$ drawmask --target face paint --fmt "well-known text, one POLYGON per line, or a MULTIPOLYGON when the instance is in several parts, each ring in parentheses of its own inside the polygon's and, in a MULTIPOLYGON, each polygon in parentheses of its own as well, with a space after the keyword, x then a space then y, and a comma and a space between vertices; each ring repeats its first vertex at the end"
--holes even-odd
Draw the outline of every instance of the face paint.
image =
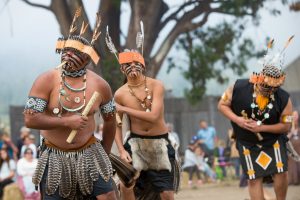
POLYGON ((64 68, 67 71, 75 71, 81 69, 85 67, 89 60, 89 58, 85 55, 72 50, 66 50, 64 51, 63 51, 61 59, 63 61, 61 62, 66 61, 64 68))
POLYGON ((142 64, 141 64, 137 62, 133 62, 131 63, 127 63, 122 65, 122 69, 123 71, 126 75, 127 76, 132 77, 136 77, 142 73, 144 69, 142 64))

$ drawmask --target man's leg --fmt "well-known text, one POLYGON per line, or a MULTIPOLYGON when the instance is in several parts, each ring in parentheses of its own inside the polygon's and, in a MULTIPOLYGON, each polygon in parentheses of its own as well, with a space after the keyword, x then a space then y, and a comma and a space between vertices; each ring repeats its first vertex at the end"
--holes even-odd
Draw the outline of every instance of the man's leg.
POLYGON ((164 191, 160 193, 161 200, 174 200, 174 191, 164 191))
POLYGON ((120 183, 121 199, 124 200, 135 200, 135 196, 134 194, 133 187, 129 188, 127 188, 121 183, 120 183))
POLYGON ((98 179, 95 183, 94 181, 93 190, 93 196, 97 198, 97 200, 115 200, 117 199, 116 196, 113 185, 114 185, 113 179, 111 177, 109 181, 105 181, 100 175, 98 179))
POLYGON ((258 178, 260 179, 249 180, 248 183, 248 188, 250 196, 250 199, 253 200, 262 200, 264 199, 263 192, 262 178, 258 178))
POLYGON ((99 195, 95 198, 97 198, 97 200, 117 200, 116 196, 114 191, 110 191, 112 192, 109 192, 105 194, 99 195))
POLYGON ((188 183, 189 187, 192 187, 193 177, 194 172, 194 168, 195 167, 191 166, 187 168, 189 174, 189 178, 188 183))
POLYGON ((283 172, 283 173, 276 174, 273 176, 274 184, 274 188, 277 199, 278 200, 285 200, 287 192, 288 184, 288 174, 287 172, 283 172))

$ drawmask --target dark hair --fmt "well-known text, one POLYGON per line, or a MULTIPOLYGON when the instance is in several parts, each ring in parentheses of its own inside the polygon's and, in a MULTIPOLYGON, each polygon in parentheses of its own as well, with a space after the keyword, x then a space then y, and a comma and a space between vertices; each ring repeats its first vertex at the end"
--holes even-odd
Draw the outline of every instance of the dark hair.
POLYGON ((30 151, 32 155, 33 153, 33 152, 31 148, 26 148, 24 152, 24 154, 25 154, 30 151))
POLYGON ((10 162, 9 164, 10 158, 7 148, 1 148, 0 152, 1 151, 5 151, 7 154, 7 158, 4 159, 4 161, 0 155, 0 169, 1 169, 4 162, 7 162, 9 167, 11 166, 9 166, 10 162))

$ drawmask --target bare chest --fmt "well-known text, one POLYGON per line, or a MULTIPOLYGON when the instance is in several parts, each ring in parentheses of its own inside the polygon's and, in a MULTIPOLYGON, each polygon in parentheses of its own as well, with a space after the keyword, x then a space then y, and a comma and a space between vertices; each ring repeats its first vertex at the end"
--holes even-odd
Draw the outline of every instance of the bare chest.
POLYGON ((150 88, 138 87, 140 88, 133 88, 125 87, 127 88, 123 90, 123 97, 122 102, 124 106, 127 106, 135 109, 142 110, 146 111, 146 109, 150 109, 151 110, 152 101, 153 99, 152 92, 150 88), (147 88, 147 92, 146 90, 147 88))
MULTIPOLYGON (((86 83, 80 80, 78 81, 69 82, 65 81, 66 83, 59 81, 55 85, 50 93, 48 107, 48 111, 54 115, 60 116, 75 113, 81 113, 89 101, 95 90, 95 85, 92 80, 87 80, 86 83)), ((100 99, 98 99, 92 107, 88 115, 95 113, 97 111, 100 104, 100 99)))

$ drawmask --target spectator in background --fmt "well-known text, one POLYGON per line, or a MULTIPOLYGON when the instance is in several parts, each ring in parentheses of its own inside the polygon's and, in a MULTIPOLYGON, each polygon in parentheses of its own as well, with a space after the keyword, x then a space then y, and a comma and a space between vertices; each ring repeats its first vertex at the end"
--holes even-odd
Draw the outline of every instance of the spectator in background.
POLYGON ((230 161, 234 167, 235 171, 235 178, 239 179, 240 177, 240 162, 239 153, 236 147, 236 142, 232 127, 228 131, 228 137, 230 149, 230 161))
POLYGON ((226 170, 227 162, 225 155, 226 148, 225 143, 223 140, 219 140, 218 143, 218 144, 214 151, 215 162, 216 172, 218 167, 219 168, 222 170, 221 174, 218 178, 222 179, 227 176, 226 170))
POLYGON ((29 136, 30 132, 30 129, 24 126, 22 128, 21 126, 20 132, 20 136, 17 141, 17 145, 18 151, 17 157, 20 158, 20 154, 22 146, 24 145, 24 141, 25 137, 29 136))
POLYGON ((180 140, 177 132, 174 132, 174 127, 172 123, 167 123, 167 124, 169 135, 175 139, 177 146, 178 148, 180 145, 180 140))
POLYGON ((216 140, 217 142, 217 136, 215 128, 211 126, 208 126, 207 122, 204 120, 200 120, 199 125, 199 129, 197 133, 197 136, 198 142, 201 146, 204 151, 209 158, 209 162, 211 166, 214 159, 213 160, 213 156, 215 145, 216 140))
MULTIPOLYGON (((288 136, 296 152, 300 155, 300 147, 299 122, 298 124, 299 119, 299 115, 297 111, 294 111, 293 114, 293 120, 292 127, 289 133, 288 132, 288 136)), ((289 156, 288 163, 288 176, 289 184, 298 185, 300 184, 300 162, 296 162, 295 160, 290 157, 289 156)))
POLYGON ((196 154, 194 152, 197 146, 197 142, 195 140, 191 140, 188 147, 185 151, 184 159, 184 163, 182 167, 183 170, 189 173, 189 179, 188 183, 189 187, 192 187, 193 183, 193 177, 194 173, 196 174, 198 181, 198 185, 202 184, 202 181, 200 175, 200 171, 196 154))
POLYGON ((17 173, 19 177, 18 178, 19 185, 24 194, 26 200, 27 199, 31 199, 31 200, 35 199, 39 199, 39 193, 35 190, 35 186, 32 181, 32 177, 34 173, 37 163, 38 160, 33 156, 33 152, 31 148, 26 148, 24 152, 24 157, 19 160, 17 164, 17 173))
POLYGON ((24 138, 24 144, 21 149, 21 153, 20 155, 22 159, 24 157, 24 153, 27 148, 30 148, 33 152, 33 157, 36 158, 37 158, 37 148, 35 144, 35 136, 31 134, 30 135, 24 138))
POLYGON ((3 191, 4 187, 11 183, 13 183, 13 179, 15 175, 15 171, 16 167, 15 162, 14 160, 10 158, 7 148, 2 148, 0 151, 0 197, 1 199, 3 195, 3 191))
POLYGON ((94 134, 94 135, 97 139, 102 140, 103 138, 103 123, 100 123, 97 127, 97 129, 95 133, 94 134))
POLYGON ((210 179, 211 182, 214 182, 216 178, 216 174, 215 173, 207 163, 205 160, 204 156, 205 154, 201 147, 200 146, 196 146, 195 150, 194 151, 194 152, 196 156, 198 168, 199 170, 204 172, 210 179))
POLYGON ((4 149, 3 148, 7 149, 7 151, 9 155, 9 157, 15 160, 17 160, 17 157, 18 149, 14 144, 12 141, 10 136, 7 131, 4 131, 1 137, 0 144, 0 149, 4 149))

